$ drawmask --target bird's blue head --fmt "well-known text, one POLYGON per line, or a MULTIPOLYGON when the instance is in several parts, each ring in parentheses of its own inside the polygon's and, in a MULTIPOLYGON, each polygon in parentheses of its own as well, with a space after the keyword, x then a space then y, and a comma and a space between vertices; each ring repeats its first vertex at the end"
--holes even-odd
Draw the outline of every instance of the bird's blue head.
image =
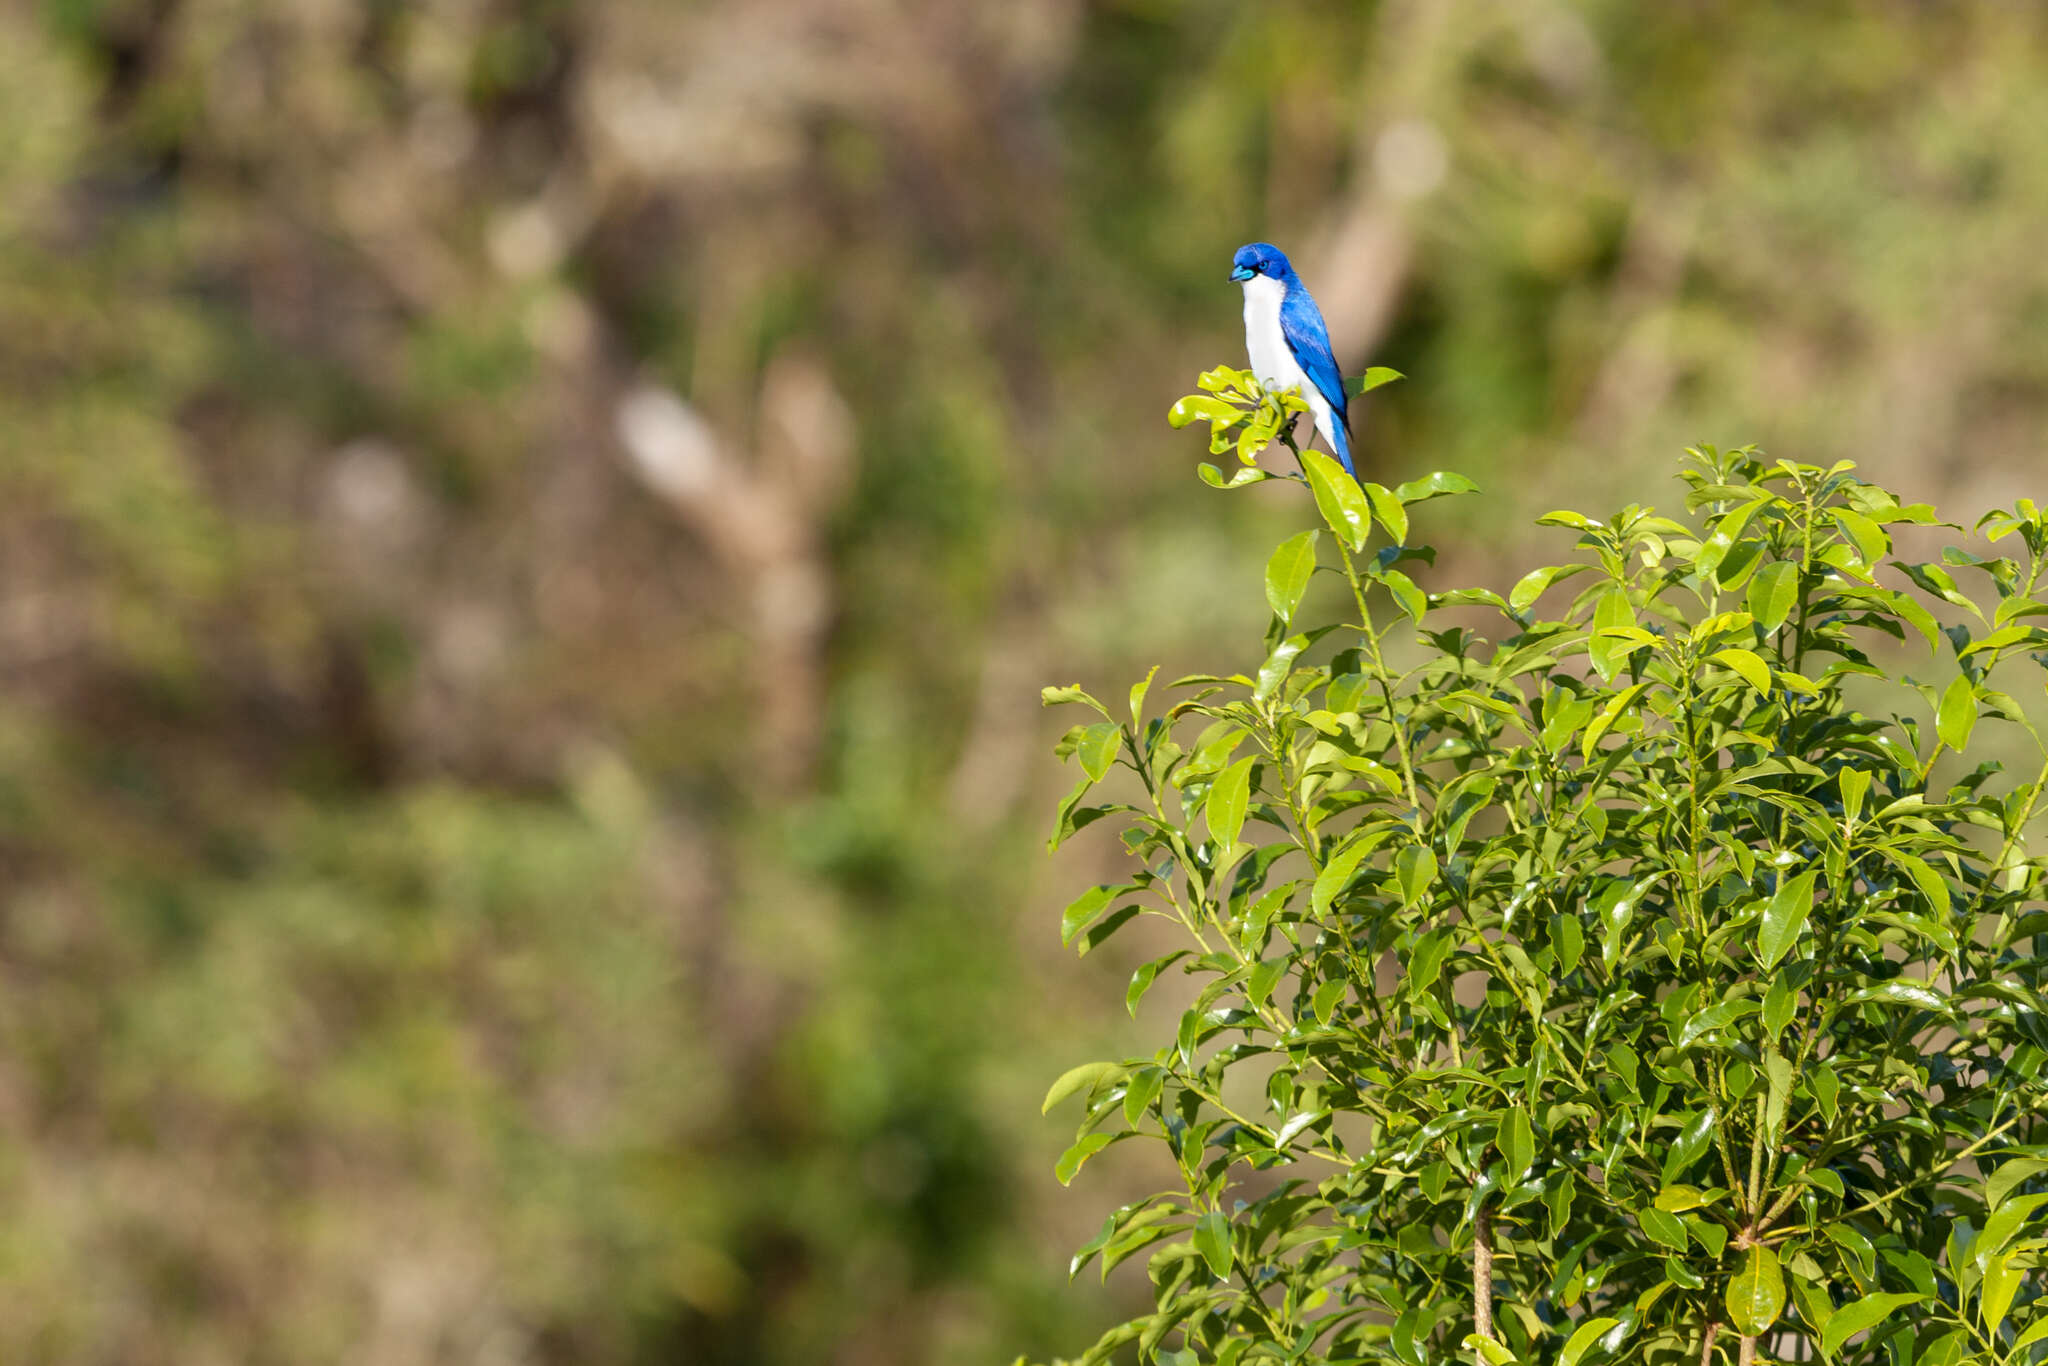
POLYGON ((1283 279, 1292 273, 1292 268, 1285 254, 1271 244, 1256 242, 1241 247, 1235 254, 1230 280, 1243 283, 1260 275, 1277 280, 1283 279))

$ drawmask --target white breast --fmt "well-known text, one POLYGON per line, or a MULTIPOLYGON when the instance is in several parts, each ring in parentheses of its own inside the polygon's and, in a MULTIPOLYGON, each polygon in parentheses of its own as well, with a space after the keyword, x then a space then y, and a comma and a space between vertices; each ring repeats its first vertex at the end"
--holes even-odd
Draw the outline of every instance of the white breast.
POLYGON ((1285 288, 1279 281, 1260 275, 1242 283, 1245 301, 1244 317, 1250 368, 1268 388, 1283 389, 1300 383, 1305 396, 1309 391, 1306 375, 1295 360, 1285 340, 1280 323, 1280 309, 1285 296, 1285 288))
POLYGON ((1308 403, 1318 431, 1333 450, 1333 415, 1329 405, 1296 361, 1280 325, 1280 310, 1287 291, 1279 281, 1260 275, 1244 282, 1246 341, 1251 370, 1268 389, 1285 390, 1298 385, 1300 396, 1308 403))

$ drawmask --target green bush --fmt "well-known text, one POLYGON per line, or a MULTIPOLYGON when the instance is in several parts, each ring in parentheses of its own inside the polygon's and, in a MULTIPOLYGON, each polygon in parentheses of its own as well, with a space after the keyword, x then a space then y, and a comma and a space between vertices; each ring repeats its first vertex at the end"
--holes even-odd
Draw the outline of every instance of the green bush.
POLYGON ((1147 1255, 1154 1309, 1107 1332, 1082 1359, 1169 1362, 1704 1362, 2039 1362, 2048 1352, 2048 1104, 2042 854, 2028 843, 2048 793, 2048 744, 2008 691, 2048 664, 2048 513, 2028 502, 1982 519, 1983 554, 1950 547, 1934 563, 1894 557, 1893 528, 1944 525, 1851 473, 1701 447, 1688 453, 1684 518, 1633 505, 1604 521, 1560 510, 1539 519, 1575 537, 1571 560, 1531 570, 1508 590, 1428 591, 1411 577, 1435 557, 1409 537, 1417 504, 1474 488, 1458 475, 1363 487, 1314 451, 1286 476, 1252 463, 1301 405, 1220 369, 1174 411, 1244 458, 1228 488, 1283 477, 1307 483, 1325 524, 1280 544, 1265 571, 1273 617, 1262 658, 1244 674, 1184 678, 1163 714, 1146 712, 1151 678, 1131 689, 1128 719, 1075 686, 1045 696, 1096 712, 1059 746, 1085 772, 1059 811, 1054 846, 1099 820, 1120 827, 1128 872, 1067 908, 1062 935, 1088 953, 1138 916, 1164 917, 1182 943, 1132 974, 1127 1007, 1171 983, 1189 998, 1174 1035, 1152 1054, 1073 1068, 1046 1098, 1086 1104, 1060 1180, 1123 1140, 1165 1145, 1181 1183, 1115 1210, 1074 1258, 1074 1271, 1147 1255), (1310 622, 1303 611, 1319 575, 1341 581, 1341 619, 1310 622))

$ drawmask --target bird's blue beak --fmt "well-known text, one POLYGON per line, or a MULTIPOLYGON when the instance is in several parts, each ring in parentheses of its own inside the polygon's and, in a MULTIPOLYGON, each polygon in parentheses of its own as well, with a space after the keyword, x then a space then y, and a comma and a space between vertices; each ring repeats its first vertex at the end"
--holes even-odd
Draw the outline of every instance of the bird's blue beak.
POLYGON ((1229 279, 1234 282, 1241 282, 1246 281, 1254 277, 1256 272, 1249 267, 1237 266, 1231 272, 1229 279))

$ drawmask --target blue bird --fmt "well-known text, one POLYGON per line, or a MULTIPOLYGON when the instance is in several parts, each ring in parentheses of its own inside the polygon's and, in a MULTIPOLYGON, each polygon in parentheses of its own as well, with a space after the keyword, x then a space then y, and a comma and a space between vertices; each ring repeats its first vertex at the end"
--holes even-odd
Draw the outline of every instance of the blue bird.
POLYGON ((1346 470, 1356 478, 1349 442, 1347 399, 1323 315, 1284 253, 1268 243, 1250 243, 1236 251, 1230 279, 1243 284, 1246 339, 1251 369, 1267 389, 1284 390, 1296 386, 1309 406, 1316 429, 1346 470))

